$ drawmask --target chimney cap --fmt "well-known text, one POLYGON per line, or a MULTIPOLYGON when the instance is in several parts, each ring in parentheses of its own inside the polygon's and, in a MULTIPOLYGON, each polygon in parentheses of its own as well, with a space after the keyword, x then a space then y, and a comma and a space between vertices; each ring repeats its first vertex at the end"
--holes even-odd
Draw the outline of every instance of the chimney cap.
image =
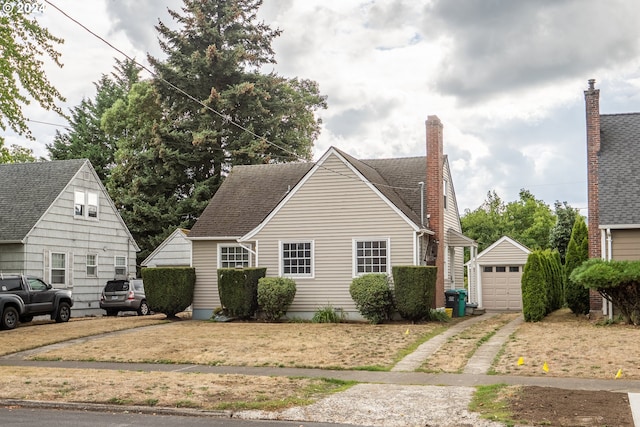
POLYGON ((597 80, 593 79, 589 79, 588 82, 589 88, 590 90, 594 90, 595 88, 595 81, 597 80))

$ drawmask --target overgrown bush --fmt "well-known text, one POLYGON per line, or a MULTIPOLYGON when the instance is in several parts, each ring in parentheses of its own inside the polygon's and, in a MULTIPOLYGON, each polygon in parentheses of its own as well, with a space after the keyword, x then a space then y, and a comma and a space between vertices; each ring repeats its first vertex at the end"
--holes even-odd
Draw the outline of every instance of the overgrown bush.
POLYGON ((574 269, 570 277, 576 284, 598 291, 604 298, 611 302, 624 318, 625 322, 636 325, 640 324, 640 261, 607 261, 599 259, 590 259, 574 269))
POLYGON ((430 310, 435 304, 435 290, 437 275, 437 268, 432 266, 393 266, 392 271, 394 286, 394 300, 396 308, 401 317, 408 320, 417 321, 430 317, 430 310))
POLYGON ((360 314, 371 323, 376 324, 380 323, 390 318, 393 308, 393 302, 392 293, 388 281, 388 277, 384 274, 367 274, 353 279, 349 290, 352 297, 360 314))
POLYGON ((165 314, 165 315, 170 318, 183 311, 192 304, 196 277, 194 268, 149 268, 142 269, 142 274, 147 302, 151 311, 165 314))
POLYGON ((296 284, 294 280, 288 278, 276 277, 263 277, 258 280, 257 296, 258 306, 263 312, 267 320, 271 321, 275 321, 285 315, 289 307, 293 301, 296 293, 296 284))
POLYGON ((585 222, 583 216, 578 216, 575 220, 565 257, 565 298, 568 306, 575 315, 588 314, 590 310, 590 304, 589 289, 574 282, 571 278, 571 274, 575 268, 579 266, 588 259, 588 230, 585 222))
POLYGON ((346 319, 346 315, 342 309, 338 308, 334 308, 332 305, 328 304, 328 305, 318 308, 315 313, 311 321, 313 323, 343 323, 346 319))
POLYGON ((521 280, 521 284, 523 307, 523 314, 525 321, 534 322, 542 320, 547 315, 547 292, 545 267, 540 252, 542 251, 534 251, 529 254, 523 273, 521 280))
POLYGON ((227 315, 244 319, 254 316, 258 308, 257 294, 258 280, 266 275, 266 268, 245 268, 241 269, 217 269, 218 283, 218 290, 221 303, 227 315))

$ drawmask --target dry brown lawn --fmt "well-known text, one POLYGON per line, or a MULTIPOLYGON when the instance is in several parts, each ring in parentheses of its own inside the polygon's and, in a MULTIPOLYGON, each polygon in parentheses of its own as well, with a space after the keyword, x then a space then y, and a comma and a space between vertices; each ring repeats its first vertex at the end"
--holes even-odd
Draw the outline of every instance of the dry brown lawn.
POLYGON ((507 343, 495 366, 495 372, 501 374, 537 376, 543 375, 559 377, 571 377, 613 379, 621 368, 623 379, 640 379, 640 331, 638 327, 621 324, 605 324, 601 321, 588 320, 585 316, 576 317, 567 308, 553 313, 540 322, 522 324, 507 343), (545 372, 542 367, 546 361, 549 371, 545 372), (518 365, 519 357, 523 358, 524 364, 518 365))
POLYGON ((366 367, 391 368, 403 350, 441 329, 443 324, 434 322, 414 325, 400 324, 375 325, 346 323, 338 324, 238 322, 224 323, 191 320, 172 323, 158 328, 143 329, 129 333, 103 337, 37 354, 37 359, 109 361, 116 362, 190 363, 207 365, 304 367, 350 369, 366 367))

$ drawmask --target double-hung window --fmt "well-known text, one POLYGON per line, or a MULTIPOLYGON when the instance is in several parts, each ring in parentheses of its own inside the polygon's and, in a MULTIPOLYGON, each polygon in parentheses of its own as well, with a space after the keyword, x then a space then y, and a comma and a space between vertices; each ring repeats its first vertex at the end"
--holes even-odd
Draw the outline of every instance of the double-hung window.
POLYGON ((98 193, 94 192, 80 190, 76 190, 74 193, 74 216, 78 218, 91 218, 98 219, 98 207, 99 201, 98 193))
POLYGON ((86 257, 86 275, 89 277, 96 277, 97 275, 97 255, 95 254, 87 254, 86 257))
POLYGON ((246 268, 250 267, 250 253, 246 248, 236 245, 219 245, 219 268, 246 268))
POLYGON ((115 275, 118 276, 126 276, 127 274, 127 258, 124 256, 115 256, 114 265, 115 271, 115 275))
POLYGON ((283 276, 313 277, 313 241, 300 241, 298 242, 281 242, 281 271, 283 276))
POLYGON ((356 276, 369 273, 389 273, 389 239, 363 240, 354 240, 354 262, 355 260, 354 272, 356 276))
POLYGON ((50 271, 51 283, 53 285, 64 285, 66 282, 66 254, 62 253, 51 253, 51 267, 50 271))

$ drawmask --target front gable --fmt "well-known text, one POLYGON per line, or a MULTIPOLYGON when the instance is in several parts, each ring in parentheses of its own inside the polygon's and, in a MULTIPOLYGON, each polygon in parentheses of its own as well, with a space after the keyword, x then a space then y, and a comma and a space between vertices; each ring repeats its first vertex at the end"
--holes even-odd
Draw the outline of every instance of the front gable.
POLYGON ((528 248, 507 236, 503 236, 476 256, 477 264, 494 264, 517 263, 524 264, 526 261, 531 251, 528 248))
MULTIPOLYGON (((318 228, 314 220, 321 217, 335 218, 340 217, 345 218, 346 222, 356 221, 364 215, 366 211, 375 206, 380 209, 378 221, 387 220, 391 216, 397 218, 413 231, 420 231, 420 226, 413 221, 395 204, 390 201, 373 183, 369 181, 336 149, 330 148, 316 164, 282 200, 260 224, 240 239, 242 241, 254 240, 256 235, 279 215, 287 215, 287 212, 298 209, 306 212, 306 218, 313 229, 318 228)), ((385 183, 374 183, 381 185, 385 183)))

